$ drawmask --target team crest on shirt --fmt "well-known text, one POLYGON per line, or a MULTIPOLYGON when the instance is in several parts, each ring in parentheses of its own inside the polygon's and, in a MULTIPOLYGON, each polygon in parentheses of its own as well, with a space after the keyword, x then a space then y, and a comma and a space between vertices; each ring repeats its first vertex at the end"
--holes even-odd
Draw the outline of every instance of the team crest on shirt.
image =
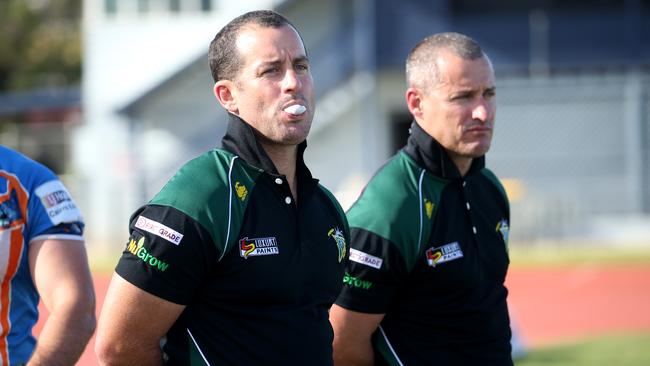
POLYGON ((497 224, 495 230, 496 232, 500 233, 506 246, 506 250, 508 249, 509 231, 509 227, 508 220, 505 219, 501 219, 497 224))
POLYGON ((435 267, 439 264, 458 259, 463 257, 463 253, 458 242, 451 242, 453 243, 446 244, 439 247, 434 247, 430 248, 426 251, 426 255, 428 266, 435 267))
POLYGON ((328 231, 328 236, 332 237, 334 239, 338 249, 338 262, 340 263, 345 256, 346 254, 346 245, 345 238, 342 231, 337 227, 333 228, 328 231))
POLYGON ((237 196, 241 199, 239 200, 244 201, 248 193, 246 186, 237 181, 235 184, 235 189, 237 196))
POLYGON ((277 242, 275 237, 251 238, 246 237, 239 240, 239 246, 240 256, 245 259, 254 256, 259 256, 274 255, 279 254, 279 250, 277 242))

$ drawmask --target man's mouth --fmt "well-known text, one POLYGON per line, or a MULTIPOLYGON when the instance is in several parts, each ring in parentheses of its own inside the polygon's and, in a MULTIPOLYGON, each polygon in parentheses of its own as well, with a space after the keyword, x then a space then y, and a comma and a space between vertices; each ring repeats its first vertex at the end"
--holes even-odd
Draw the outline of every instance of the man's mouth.
POLYGON ((308 109, 304 106, 299 104, 295 104, 282 109, 287 113, 296 116, 298 116, 304 114, 307 110, 308 109))

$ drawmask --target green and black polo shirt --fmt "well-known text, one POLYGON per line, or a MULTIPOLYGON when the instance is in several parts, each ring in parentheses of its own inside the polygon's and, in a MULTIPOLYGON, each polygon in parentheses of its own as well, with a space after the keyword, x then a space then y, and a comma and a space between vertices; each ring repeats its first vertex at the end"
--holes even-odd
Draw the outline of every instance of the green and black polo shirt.
POLYGON ((414 122, 407 146, 377 172, 347 214, 351 230, 351 247, 344 280, 345 286, 336 304, 356 312, 386 314, 373 338, 377 364, 407 365, 511 365, 509 320, 504 282, 509 262, 508 252, 509 204, 504 189, 492 172, 485 168, 485 157, 474 159, 469 172, 463 178, 442 147, 414 122))
POLYGON ((332 365, 332 332, 327 312, 341 290, 349 235, 345 215, 335 198, 312 177, 302 158, 306 143, 299 145, 297 169, 298 203, 294 202, 285 176, 281 176, 257 140, 251 127, 236 116, 231 116, 221 149, 215 149, 187 163, 177 173, 149 203, 135 212, 131 219, 130 240, 116 268, 119 275, 136 286, 158 297, 187 306, 169 331, 162 349, 170 365, 332 365))

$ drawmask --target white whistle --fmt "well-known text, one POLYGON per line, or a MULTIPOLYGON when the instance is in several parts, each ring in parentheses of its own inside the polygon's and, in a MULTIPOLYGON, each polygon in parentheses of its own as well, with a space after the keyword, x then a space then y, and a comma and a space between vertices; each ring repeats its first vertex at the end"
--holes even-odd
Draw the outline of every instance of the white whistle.
POLYGON ((291 114, 294 115, 298 115, 302 114, 306 111, 306 107, 302 105, 292 105, 284 109, 286 112, 291 114))

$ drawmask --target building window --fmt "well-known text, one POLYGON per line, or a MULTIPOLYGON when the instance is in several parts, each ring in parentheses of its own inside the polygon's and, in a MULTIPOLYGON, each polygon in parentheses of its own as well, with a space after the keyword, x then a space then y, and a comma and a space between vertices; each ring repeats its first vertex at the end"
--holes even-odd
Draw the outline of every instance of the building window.
POLYGON ((123 15, 132 15, 137 14, 141 15, 160 14, 199 13, 201 12, 205 13, 214 11, 217 6, 217 0, 103 0, 105 14, 111 17, 123 15))
POLYGON ((150 11, 149 0, 138 0, 137 7, 137 9, 138 13, 143 14, 145 14, 149 12, 150 11))
POLYGON ((180 12, 181 8, 181 0, 170 0, 169 3, 169 7, 170 11, 176 13, 180 12))
POLYGON ((116 14, 117 10, 117 0, 105 0, 104 4, 105 6, 105 10, 106 14, 112 15, 116 14))

